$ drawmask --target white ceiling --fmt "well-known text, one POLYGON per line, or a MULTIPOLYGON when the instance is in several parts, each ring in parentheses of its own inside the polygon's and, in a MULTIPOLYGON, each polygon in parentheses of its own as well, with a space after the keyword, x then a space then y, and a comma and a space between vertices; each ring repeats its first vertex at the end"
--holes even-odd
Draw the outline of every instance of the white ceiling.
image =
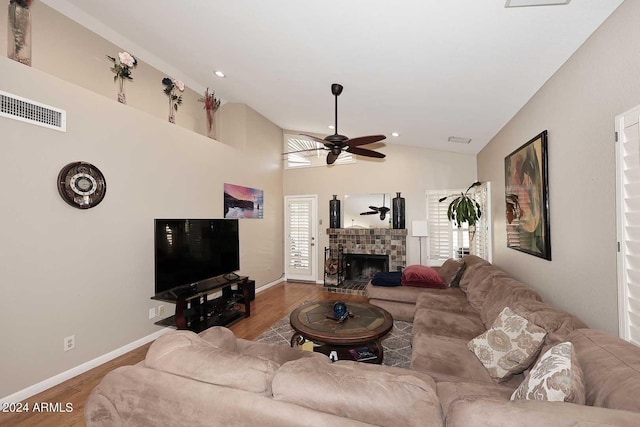
POLYGON ((505 0, 171 0, 41 0, 143 60, 200 92, 209 87, 226 101, 247 104, 284 129, 329 134, 334 115, 330 83, 341 83, 345 88, 339 99, 339 133, 352 137, 381 133, 387 135, 386 143, 418 146, 464 153, 478 153, 547 80, 624 0, 574 0, 565 6, 504 8, 505 0), (448 143, 450 135, 473 139, 470 145, 448 143), (214 76, 213 70, 223 70, 228 77, 221 79, 214 76), (395 139, 389 135, 396 130, 401 135, 395 139))

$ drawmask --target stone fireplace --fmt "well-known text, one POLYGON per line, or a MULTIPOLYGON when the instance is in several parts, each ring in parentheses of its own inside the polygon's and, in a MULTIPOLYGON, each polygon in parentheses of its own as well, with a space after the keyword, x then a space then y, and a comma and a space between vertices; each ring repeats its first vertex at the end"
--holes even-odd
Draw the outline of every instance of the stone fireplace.
MULTIPOLYGON (((349 288, 354 287, 352 282, 360 282, 355 286, 363 289, 362 282, 366 283, 376 271, 398 271, 406 266, 406 243, 407 229, 369 228, 340 228, 338 229, 326 229, 329 236, 329 252, 332 259, 342 258, 344 274, 344 287, 349 288), (354 274, 348 270, 352 267, 358 270, 365 270, 358 273, 363 278, 357 279, 346 278, 348 274, 354 274), (353 260, 349 266, 343 261, 349 258, 353 260), (370 264, 362 267, 362 263, 370 264)), ((343 285, 338 279, 338 284, 329 286, 335 288, 339 288, 343 285)))

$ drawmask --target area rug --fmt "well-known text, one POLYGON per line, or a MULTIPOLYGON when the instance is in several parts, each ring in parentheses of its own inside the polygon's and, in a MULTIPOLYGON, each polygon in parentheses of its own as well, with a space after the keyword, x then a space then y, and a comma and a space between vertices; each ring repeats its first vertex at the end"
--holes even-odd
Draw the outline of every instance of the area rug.
MULTIPOLYGON (((382 341, 384 353, 383 365, 409 368, 411 355, 412 323, 394 320, 394 325, 391 331, 382 341)), ((274 344, 290 346, 290 341, 294 332, 290 325, 289 314, 274 324, 266 331, 255 340, 257 341, 274 344)))

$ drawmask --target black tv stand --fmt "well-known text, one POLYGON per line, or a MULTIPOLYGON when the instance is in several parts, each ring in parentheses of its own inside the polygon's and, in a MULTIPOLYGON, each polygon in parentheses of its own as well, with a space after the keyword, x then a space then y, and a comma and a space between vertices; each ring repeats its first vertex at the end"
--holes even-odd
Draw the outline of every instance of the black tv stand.
POLYGON ((205 281, 193 286, 178 288, 153 296, 152 299, 176 304, 175 315, 159 321, 154 324, 199 332, 213 326, 228 326, 243 318, 250 316, 250 303, 249 286, 247 285, 248 277, 238 275, 234 273, 235 278, 229 278, 230 274, 205 281), (217 292, 221 292, 222 296, 211 300, 207 299, 208 295, 217 292), (242 293, 234 292, 232 287, 242 288, 242 293))

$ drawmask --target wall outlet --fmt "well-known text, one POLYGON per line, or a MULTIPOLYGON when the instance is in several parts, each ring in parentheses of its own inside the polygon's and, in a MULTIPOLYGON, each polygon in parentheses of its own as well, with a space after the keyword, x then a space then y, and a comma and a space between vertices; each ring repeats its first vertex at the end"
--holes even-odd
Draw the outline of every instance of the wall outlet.
POLYGON ((72 336, 65 337, 63 340, 64 347, 64 351, 66 352, 75 348, 75 335, 70 335, 72 336))
POLYGON ((160 317, 164 316, 165 310, 165 306, 163 305, 159 305, 157 309, 157 313, 158 317, 160 317))
POLYGON ((155 306, 154 308, 150 308, 149 311, 149 319, 152 319, 156 317, 156 311, 155 306))

